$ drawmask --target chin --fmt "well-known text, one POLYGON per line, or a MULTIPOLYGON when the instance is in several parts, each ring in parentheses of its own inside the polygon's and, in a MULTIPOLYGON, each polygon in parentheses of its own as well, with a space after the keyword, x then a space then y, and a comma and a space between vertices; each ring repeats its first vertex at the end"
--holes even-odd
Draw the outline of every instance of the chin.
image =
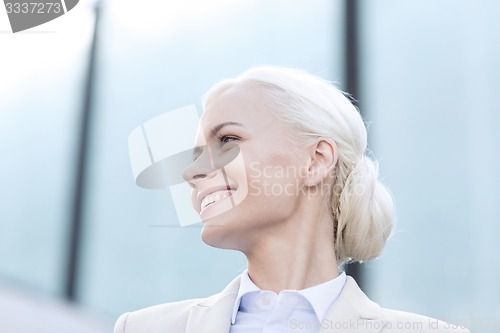
POLYGON ((242 239, 241 235, 245 233, 238 224, 244 219, 238 218, 237 207, 213 217, 209 218, 203 220, 202 225, 201 238, 204 243, 215 248, 239 250, 242 244, 242 239))
POLYGON ((237 250, 234 245, 234 241, 231 240, 233 235, 229 234, 225 227, 220 225, 212 225, 204 223, 201 233, 201 238, 204 243, 212 247, 222 249, 232 249, 237 250))

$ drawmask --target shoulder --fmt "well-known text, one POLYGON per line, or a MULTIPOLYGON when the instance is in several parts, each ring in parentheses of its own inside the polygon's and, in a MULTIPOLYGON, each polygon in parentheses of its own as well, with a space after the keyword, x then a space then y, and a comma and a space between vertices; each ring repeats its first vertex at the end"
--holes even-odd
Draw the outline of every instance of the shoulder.
POLYGON ((333 328, 340 328, 347 332, 355 332, 359 331, 368 332, 381 332, 388 333, 392 332, 423 333, 468 333, 468 330, 458 325, 455 325, 426 316, 397 310, 387 309, 382 307, 368 298, 353 279, 349 275, 346 283, 339 297, 332 307, 328 318, 332 321, 327 323, 333 328))
POLYGON ((162 304, 145 308, 135 311, 122 314, 118 319, 115 325, 114 333, 143 332, 154 333, 157 329, 162 328, 162 330, 172 332, 183 331, 186 326, 188 316, 192 307, 203 299, 191 299, 182 301, 162 304))
POLYGON ((193 319, 193 310, 207 309, 211 312, 216 312, 211 310, 220 308, 230 311, 236 297, 239 286, 240 276, 237 276, 220 292, 205 298, 200 298, 162 304, 122 314, 115 323, 114 333, 162 333, 166 332, 170 333, 185 332, 189 321, 192 325, 193 319))
POLYGON ((422 315, 401 311, 381 308, 381 318, 382 316, 381 324, 387 332, 399 332, 402 330, 406 332, 433 333, 447 332, 448 333, 470 333, 467 329, 459 325, 449 323, 436 319, 422 315))

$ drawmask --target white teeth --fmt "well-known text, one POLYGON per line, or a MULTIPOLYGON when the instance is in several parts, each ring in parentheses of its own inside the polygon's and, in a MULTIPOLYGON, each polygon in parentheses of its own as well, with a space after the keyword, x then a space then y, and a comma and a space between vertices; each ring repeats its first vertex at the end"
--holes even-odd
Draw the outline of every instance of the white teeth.
POLYGON ((214 203, 217 201, 225 199, 231 195, 232 191, 225 190, 221 191, 214 192, 204 197, 201 202, 201 209, 203 209, 209 205, 214 203))

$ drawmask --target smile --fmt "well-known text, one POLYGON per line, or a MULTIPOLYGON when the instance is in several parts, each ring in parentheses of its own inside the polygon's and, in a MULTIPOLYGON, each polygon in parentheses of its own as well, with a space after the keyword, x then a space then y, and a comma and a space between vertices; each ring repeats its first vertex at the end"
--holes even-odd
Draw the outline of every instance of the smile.
POLYGON ((211 205, 215 204, 229 197, 233 194, 234 190, 220 190, 211 193, 205 196, 201 201, 201 210, 203 210, 207 207, 211 205))

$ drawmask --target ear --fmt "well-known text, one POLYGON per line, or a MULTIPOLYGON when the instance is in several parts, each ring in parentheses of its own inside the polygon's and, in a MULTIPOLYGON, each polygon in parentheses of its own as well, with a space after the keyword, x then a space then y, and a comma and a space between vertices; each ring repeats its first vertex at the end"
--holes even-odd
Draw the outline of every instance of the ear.
POLYGON ((306 183, 307 186, 314 186, 319 184, 326 179, 332 174, 338 159, 337 147, 334 141, 328 138, 319 137, 310 147, 308 168, 306 183))

